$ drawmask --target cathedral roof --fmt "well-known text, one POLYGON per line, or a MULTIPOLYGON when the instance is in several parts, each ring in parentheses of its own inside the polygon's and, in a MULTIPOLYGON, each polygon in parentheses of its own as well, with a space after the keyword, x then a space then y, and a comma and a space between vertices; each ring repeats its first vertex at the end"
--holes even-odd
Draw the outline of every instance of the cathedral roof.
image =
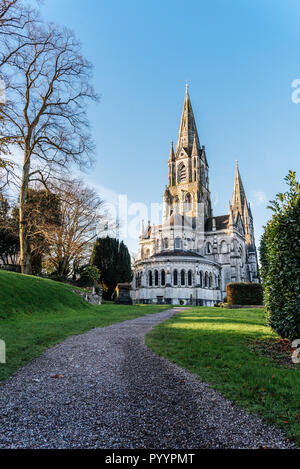
POLYGON ((193 257, 203 258, 203 256, 193 251, 187 250, 183 250, 178 249, 174 250, 168 250, 162 251, 150 257, 180 257, 184 256, 193 257))
POLYGON ((206 220, 205 227, 205 231, 212 231, 212 227, 213 223, 212 222, 213 218, 214 218, 216 226, 216 230, 226 230, 228 227, 229 219, 229 215, 223 215, 221 216, 211 217, 206 220))
POLYGON ((191 155, 193 148, 194 138, 199 155, 201 149, 195 120, 192 107, 188 90, 188 86, 186 86, 186 90, 184 103, 181 118, 178 136, 176 150, 176 157, 182 148, 184 149, 188 155, 191 155))

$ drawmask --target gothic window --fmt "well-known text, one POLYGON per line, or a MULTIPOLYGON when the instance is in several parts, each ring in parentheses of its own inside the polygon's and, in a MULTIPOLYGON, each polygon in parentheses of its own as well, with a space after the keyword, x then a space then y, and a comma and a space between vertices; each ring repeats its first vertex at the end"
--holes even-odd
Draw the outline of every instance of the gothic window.
POLYGON ((185 284, 185 272, 183 269, 181 272, 181 285, 184 286, 185 284))
POLYGON ((145 255, 147 257, 151 256, 150 255, 150 249, 147 249, 145 255))
POLYGON ((153 282, 153 278, 152 271, 149 271, 148 276, 148 280, 149 286, 152 286, 153 282))
POLYGON ((186 211, 190 211, 191 209, 191 200, 192 202, 191 196, 188 192, 185 198, 185 203, 186 211))
POLYGON ((200 286, 202 289, 203 285, 203 273, 204 272, 200 271, 200 286))
POLYGON ((209 277, 209 288, 212 288, 212 275, 210 272, 209 277))
POLYGON ((165 286, 165 272, 163 269, 161 272, 161 286, 165 286))
POLYGON ((220 252, 223 253, 227 253, 227 245, 225 241, 222 241, 220 245, 220 252))
POLYGON ((178 236, 176 239, 175 237, 175 249, 180 249, 181 247, 181 240, 178 236))
POLYGON ((139 271, 136 275, 136 288, 140 288, 141 286, 141 277, 142 275, 139 271))
POLYGON ((168 238, 164 238, 164 239, 163 243, 164 249, 168 249, 168 238))
POLYGON ((243 266, 243 251, 241 245, 239 248, 239 254, 241 263, 243 266))
POLYGON ((191 286, 192 286, 192 272, 190 269, 188 272, 188 285, 191 286))
POLYGON ((209 273, 205 272, 204 283, 204 287, 207 288, 208 286, 208 274, 209 273))
POLYGON ((176 287, 178 284, 178 274, 177 270, 174 270, 173 275, 173 282, 176 287))
POLYGON ((155 286, 158 286, 158 272, 156 269, 154 273, 155 286))
POLYGON ((186 180, 186 168, 184 164, 182 163, 178 168, 178 182, 181 182, 186 180))
POLYGON ((208 242, 206 245, 206 253, 209 254, 212 252, 211 243, 208 242))
POLYGON ((220 289, 220 282, 221 284, 220 279, 220 274, 218 277, 218 284, 217 282, 218 287, 216 288, 220 289))

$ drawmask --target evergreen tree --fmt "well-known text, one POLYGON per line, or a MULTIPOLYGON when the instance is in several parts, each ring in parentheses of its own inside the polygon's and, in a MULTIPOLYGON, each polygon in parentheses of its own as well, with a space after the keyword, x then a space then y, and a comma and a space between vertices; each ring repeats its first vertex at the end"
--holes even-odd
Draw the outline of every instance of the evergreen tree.
POLYGON ((264 299, 270 325, 280 336, 291 340, 300 338, 300 244, 300 186, 296 179, 296 173, 291 171, 285 179, 289 185, 289 191, 285 193, 278 193, 269 207, 275 213, 265 228, 260 247, 261 273, 263 283, 264 299))
POLYGON ((98 238, 95 242, 91 258, 91 264, 94 265, 100 270, 101 282, 104 289, 104 297, 110 300, 117 284, 117 283, 130 282, 132 277, 131 266, 131 261, 127 246, 121 241, 108 237, 102 238, 98 238))
POLYGON ((19 250, 18 223, 12 215, 9 204, 6 198, 0 193, 0 259, 4 265, 16 265, 18 260, 19 250))

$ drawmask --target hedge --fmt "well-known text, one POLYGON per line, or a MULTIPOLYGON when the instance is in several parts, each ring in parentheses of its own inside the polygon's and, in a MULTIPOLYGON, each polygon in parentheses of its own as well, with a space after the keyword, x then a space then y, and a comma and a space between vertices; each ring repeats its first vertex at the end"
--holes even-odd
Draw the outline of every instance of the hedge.
POLYGON ((244 282, 235 282, 227 284, 226 289, 227 297, 227 301, 229 305, 263 305, 263 293, 261 284, 256 283, 244 282))
POLYGON ((275 200, 271 201, 269 208, 274 212, 272 217, 265 227, 260 246, 261 274, 264 293, 264 299, 269 325, 283 338, 291 340, 300 339, 300 186, 296 179, 296 173, 291 171, 285 179, 289 186, 289 191, 277 194, 275 200))

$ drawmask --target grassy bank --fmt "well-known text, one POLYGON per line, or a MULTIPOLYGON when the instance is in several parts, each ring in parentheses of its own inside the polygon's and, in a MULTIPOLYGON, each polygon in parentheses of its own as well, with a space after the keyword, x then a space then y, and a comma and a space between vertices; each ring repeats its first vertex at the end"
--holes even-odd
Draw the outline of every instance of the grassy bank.
POLYGON ((34 358, 42 354, 44 350, 72 335, 83 333, 95 327, 104 327, 108 325, 168 309, 168 306, 144 305, 125 306, 121 305, 107 304, 96 306, 89 304, 72 292, 69 286, 49 280, 7 272, 0 270, 0 338, 6 342, 6 364, 0 364, 0 380, 6 379, 18 369, 34 358))
POLYGON ((254 350, 252 345, 254 341, 264 341, 277 336, 265 325, 264 311, 259 309, 249 309, 231 310, 220 308, 191 308, 158 325, 147 335, 146 342, 154 351, 196 374, 200 378, 210 384, 228 398, 252 412, 259 414, 267 421, 284 429, 290 437, 295 438, 300 444, 300 367, 295 365, 290 368, 276 363, 270 358, 261 353, 254 350))

